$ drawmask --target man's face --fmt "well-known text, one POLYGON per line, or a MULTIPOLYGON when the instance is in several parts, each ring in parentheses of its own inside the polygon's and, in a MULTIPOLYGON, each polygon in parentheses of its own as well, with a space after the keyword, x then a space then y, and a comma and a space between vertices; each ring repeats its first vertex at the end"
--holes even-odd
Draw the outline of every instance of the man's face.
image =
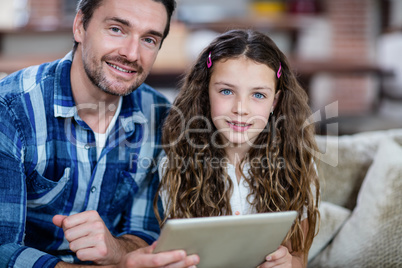
POLYGON ((167 13, 163 4, 149 0, 104 0, 101 6, 95 10, 91 19, 88 24, 86 29, 83 28, 81 13, 78 14, 74 24, 74 38, 80 44, 75 56, 81 56, 85 73, 91 82, 105 92, 115 95, 123 96, 129 94, 144 82, 150 71, 156 58, 163 37, 163 33, 167 23, 167 13))

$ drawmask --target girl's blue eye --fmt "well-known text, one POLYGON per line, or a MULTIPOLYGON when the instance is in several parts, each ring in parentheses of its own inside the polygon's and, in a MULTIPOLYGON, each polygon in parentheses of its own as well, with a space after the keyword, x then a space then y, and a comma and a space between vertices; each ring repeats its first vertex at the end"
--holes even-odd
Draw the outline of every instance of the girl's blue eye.
POLYGON ((227 89, 224 89, 220 92, 224 95, 230 95, 232 93, 231 90, 227 89))
POLYGON ((255 93, 254 96, 259 99, 262 99, 266 97, 262 94, 260 93, 255 93))

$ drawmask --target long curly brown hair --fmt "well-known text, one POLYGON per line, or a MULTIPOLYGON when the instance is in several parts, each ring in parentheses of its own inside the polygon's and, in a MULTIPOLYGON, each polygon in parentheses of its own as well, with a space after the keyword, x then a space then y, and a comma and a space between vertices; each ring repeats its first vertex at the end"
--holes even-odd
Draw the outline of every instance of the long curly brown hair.
POLYGON ((293 251, 300 251, 307 254, 315 235, 316 223, 319 219, 318 205, 319 195, 319 183, 316 172, 313 151, 318 152, 314 136, 314 126, 308 123, 308 119, 311 114, 306 93, 298 83, 285 56, 268 36, 252 30, 232 30, 217 37, 200 55, 195 64, 184 78, 180 91, 164 124, 162 141, 167 157, 166 168, 159 187, 159 193, 167 196, 164 218, 159 215, 157 207, 158 197, 154 203, 156 214, 162 224, 169 218, 186 218, 225 215, 232 215, 230 200, 233 186, 224 165, 215 166, 208 160, 225 158, 225 152, 220 143, 219 135, 213 139, 217 130, 212 122, 208 89, 211 75, 214 70, 214 62, 240 57, 244 57, 266 65, 273 70, 278 71, 281 65, 282 73, 276 84, 276 92, 281 91, 277 104, 265 131, 260 133, 243 162, 256 161, 261 165, 251 165, 247 176, 244 176, 250 188, 250 194, 254 197, 251 205, 257 213, 296 210, 299 215, 285 240, 290 239, 293 251), (305 238, 301 226, 302 214, 306 211, 309 228, 305 238), (212 68, 207 67, 208 54, 211 52, 212 68))

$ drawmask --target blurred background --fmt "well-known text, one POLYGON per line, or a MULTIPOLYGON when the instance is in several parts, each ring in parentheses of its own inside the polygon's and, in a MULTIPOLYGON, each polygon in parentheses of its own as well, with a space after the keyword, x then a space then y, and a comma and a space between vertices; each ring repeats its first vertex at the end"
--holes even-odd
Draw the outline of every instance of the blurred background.
MULTIPOLYGON (((171 31, 162 48, 147 83, 159 90, 173 101, 177 93, 177 88, 183 73, 195 59, 200 51, 219 33, 233 28, 252 28, 268 34, 288 57, 300 82, 308 94, 318 134, 340 135, 353 133, 402 127, 402 0, 202 0, 177 0, 177 9, 172 20, 171 31)), ((0 78, 19 69, 32 65, 61 58, 73 47, 72 24, 75 14, 76 0, 0 0, 0 78)))

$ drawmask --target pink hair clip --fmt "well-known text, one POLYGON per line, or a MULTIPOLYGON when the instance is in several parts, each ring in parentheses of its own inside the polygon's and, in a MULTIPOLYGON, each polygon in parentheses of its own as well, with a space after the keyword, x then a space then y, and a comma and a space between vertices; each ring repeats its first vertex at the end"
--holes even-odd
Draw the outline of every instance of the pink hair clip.
POLYGON ((210 51, 207 61, 207 64, 208 70, 212 65, 211 53, 210 51))
POLYGON ((280 61, 280 66, 278 71, 277 74, 277 78, 279 79, 280 78, 282 73, 281 72, 281 63, 280 61))

